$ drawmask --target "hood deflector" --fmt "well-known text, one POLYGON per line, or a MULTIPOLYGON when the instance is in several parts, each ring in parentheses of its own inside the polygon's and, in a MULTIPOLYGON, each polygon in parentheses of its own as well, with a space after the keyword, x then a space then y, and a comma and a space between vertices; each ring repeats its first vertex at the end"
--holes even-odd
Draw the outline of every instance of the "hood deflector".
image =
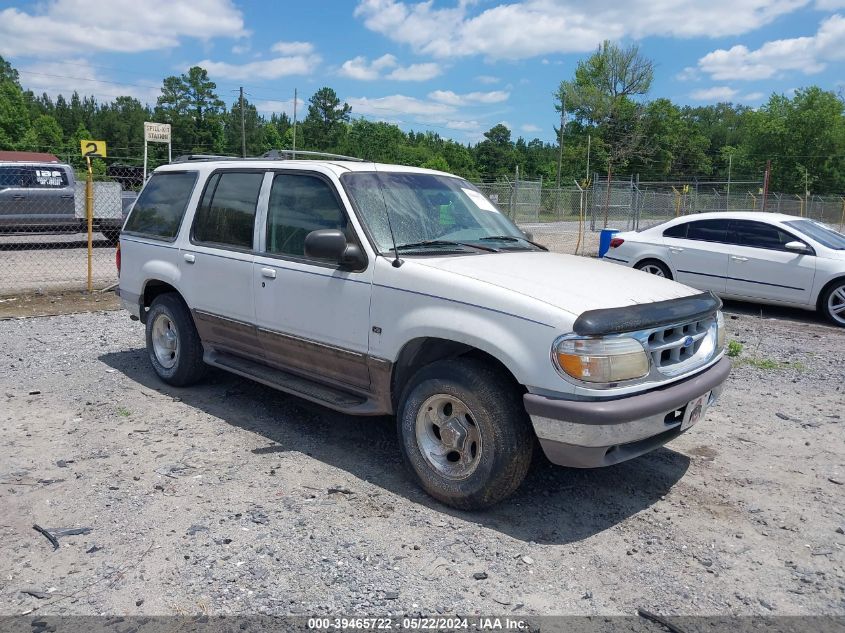
POLYGON ((681 298, 621 307, 590 310, 582 313, 574 323, 573 329, 576 334, 583 336, 594 336, 637 331, 651 328, 696 320, 712 315, 723 306, 721 300, 709 292, 681 298))

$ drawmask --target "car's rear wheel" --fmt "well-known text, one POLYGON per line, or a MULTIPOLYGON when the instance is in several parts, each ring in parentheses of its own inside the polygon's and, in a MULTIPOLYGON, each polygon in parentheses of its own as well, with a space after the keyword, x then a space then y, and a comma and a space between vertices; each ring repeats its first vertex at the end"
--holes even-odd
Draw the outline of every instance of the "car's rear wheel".
POLYGON ((468 510, 481 509, 495 504, 512 494, 522 482, 529 468, 535 441, 530 422, 522 404, 521 395, 515 384, 501 372, 478 361, 465 359, 435 362, 419 371, 405 390, 397 418, 397 423, 403 455, 407 464, 422 486, 431 496, 453 507, 468 510))
POLYGON ((203 347, 191 316, 183 301, 175 293, 167 293, 159 296, 153 301, 146 316, 146 342, 149 357, 154 370, 163 381, 174 386, 187 386, 201 380, 207 368, 203 360, 203 347))
POLYGON ((834 283, 827 289, 822 297, 820 304, 823 312, 828 319, 835 324, 841 327, 845 327, 845 278, 834 283))
POLYGON ((640 262, 635 265, 635 268, 644 272, 655 275, 659 277, 663 277, 671 280, 672 276, 671 272, 665 264, 657 260, 649 259, 640 262))

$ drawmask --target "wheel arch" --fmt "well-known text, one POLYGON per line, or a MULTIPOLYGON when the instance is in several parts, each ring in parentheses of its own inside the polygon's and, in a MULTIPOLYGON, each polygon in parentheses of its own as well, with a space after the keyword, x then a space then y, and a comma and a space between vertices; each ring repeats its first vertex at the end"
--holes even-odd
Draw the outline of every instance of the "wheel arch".
POLYGON ((402 348, 392 368, 391 383, 391 402, 394 412, 398 410, 399 400, 409 382, 420 369, 437 361, 461 358, 472 358, 494 367, 510 380, 521 393, 526 393, 526 389, 517 379, 504 362, 492 354, 470 344, 437 337, 418 337, 407 342, 402 348))
POLYGON ((140 321, 145 324, 147 312, 153 301, 162 294, 175 293, 184 304, 185 302, 184 298, 178 289, 169 282, 156 278, 150 278, 144 282, 141 294, 139 299, 140 315, 140 321))
POLYGON ((673 281, 676 277, 676 272, 672 266, 671 263, 658 256, 651 254, 645 254, 637 259, 631 266, 634 268, 638 268, 639 266, 648 262, 652 262, 663 265, 670 272, 673 281))
POLYGON ((840 283, 845 282, 845 274, 839 274, 828 280, 820 290, 816 298, 816 308, 821 311, 823 308, 822 303, 823 299, 830 288, 840 283))

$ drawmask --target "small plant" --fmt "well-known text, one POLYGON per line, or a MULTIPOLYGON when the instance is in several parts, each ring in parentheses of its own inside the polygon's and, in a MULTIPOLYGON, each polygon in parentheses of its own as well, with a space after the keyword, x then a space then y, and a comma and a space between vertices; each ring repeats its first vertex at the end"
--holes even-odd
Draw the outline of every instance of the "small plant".
POLYGON ((743 349, 743 345, 739 342, 734 340, 730 340, 728 346, 727 355, 732 358, 739 357, 743 349))
POLYGON ((124 407, 118 407, 117 411, 118 415, 122 416, 123 417, 128 417, 131 415, 131 411, 127 409, 124 407))

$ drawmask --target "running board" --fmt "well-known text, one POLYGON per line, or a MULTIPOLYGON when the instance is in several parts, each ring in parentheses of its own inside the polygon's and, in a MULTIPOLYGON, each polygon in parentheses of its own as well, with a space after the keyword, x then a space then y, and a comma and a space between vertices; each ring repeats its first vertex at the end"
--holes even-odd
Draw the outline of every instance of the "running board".
POLYGON ((260 363, 220 351, 205 351, 204 362, 210 365, 253 380, 270 387, 305 399, 338 411, 352 414, 365 415, 376 413, 373 401, 363 396, 341 390, 301 376, 260 363))

